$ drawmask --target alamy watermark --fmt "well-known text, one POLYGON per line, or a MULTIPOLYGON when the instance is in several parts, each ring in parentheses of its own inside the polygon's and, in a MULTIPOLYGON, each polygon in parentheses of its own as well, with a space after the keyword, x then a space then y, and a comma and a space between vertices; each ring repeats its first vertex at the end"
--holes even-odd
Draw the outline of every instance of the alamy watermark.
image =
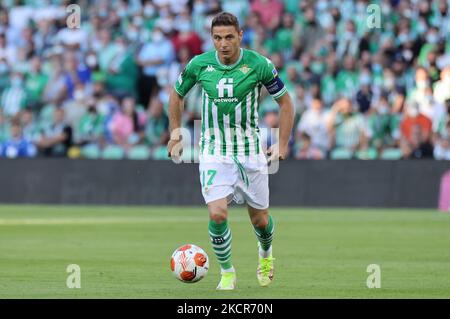
POLYGON ((67 278, 66 283, 67 288, 72 289, 77 288, 81 288, 81 269, 79 265, 75 264, 71 264, 67 266, 66 271, 69 274, 67 278))
POLYGON ((70 15, 67 17, 66 22, 67 28, 72 29, 78 29, 80 28, 81 20, 81 9, 79 5, 75 4, 70 5, 66 7, 66 13, 70 15))
POLYGON ((367 277, 366 284, 369 289, 377 288, 381 288, 381 269, 379 265, 377 264, 371 264, 367 266, 366 272, 371 274, 367 277))
POLYGON ((367 6, 366 12, 368 15, 366 19, 366 24, 367 28, 372 29, 377 28, 381 28, 381 7, 377 4, 371 4, 367 6))

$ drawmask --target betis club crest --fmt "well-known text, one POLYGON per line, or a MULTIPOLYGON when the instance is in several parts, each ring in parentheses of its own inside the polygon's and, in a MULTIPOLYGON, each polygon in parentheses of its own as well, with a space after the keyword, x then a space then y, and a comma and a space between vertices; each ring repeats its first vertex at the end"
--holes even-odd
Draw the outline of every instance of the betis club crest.
POLYGON ((244 74, 248 73, 250 70, 251 69, 247 66, 249 65, 244 64, 239 70, 244 74))

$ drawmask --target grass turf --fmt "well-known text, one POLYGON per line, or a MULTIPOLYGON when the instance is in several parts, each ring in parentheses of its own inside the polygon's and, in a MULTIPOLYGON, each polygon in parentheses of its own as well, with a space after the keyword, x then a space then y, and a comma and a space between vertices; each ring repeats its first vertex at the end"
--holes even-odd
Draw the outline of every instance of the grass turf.
POLYGON ((233 259, 238 276, 238 288, 234 291, 215 291, 219 277, 219 269, 210 246, 207 229, 207 210, 203 207, 143 207, 43 206, 1 205, 0 210, 0 298, 238 298, 450 298, 450 215, 432 210, 336 209, 270 208, 276 222, 274 248, 275 266, 275 280, 270 287, 260 288, 255 277, 257 254, 256 241, 244 207, 230 208, 230 224, 233 235, 233 259), (194 243, 205 249, 210 257, 210 270, 206 278, 196 284, 185 284, 176 280, 170 272, 169 261, 173 250, 184 243, 194 243), (66 284, 67 274, 66 267, 70 264, 78 264, 81 268, 81 289, 67 289, 66 284), (378 264, 381 268, 381 289, 367 289, 366 282, 368 275, 366 269, 369 264, 378 264))

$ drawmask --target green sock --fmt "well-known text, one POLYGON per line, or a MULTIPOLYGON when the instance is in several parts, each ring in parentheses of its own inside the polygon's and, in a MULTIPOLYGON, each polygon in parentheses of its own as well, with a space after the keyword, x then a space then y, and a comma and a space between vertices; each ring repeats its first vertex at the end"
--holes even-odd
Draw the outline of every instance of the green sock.
POLYGON ((254 227, 254 230, 257 237, 260 243, 261 247, 262 250, 267 251, 271 246, 273 237, 274 227, 274 222, 271 215, 269 215, 268 218, 268 223, 264 228, 260 228, 254 227))
POLYGON ((208 227, 213 250, 220 265, 223 270, 232 269, 231 256, 231 245, 232 237, 231 232, 228 226, 227 220, 225 220, 219 224, 212 220, 210 220, 208 227))

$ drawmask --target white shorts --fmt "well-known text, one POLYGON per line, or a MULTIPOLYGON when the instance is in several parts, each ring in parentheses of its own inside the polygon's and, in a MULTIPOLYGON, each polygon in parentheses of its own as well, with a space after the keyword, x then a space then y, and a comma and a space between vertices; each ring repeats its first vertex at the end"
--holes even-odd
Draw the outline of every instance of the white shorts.
POLYGON ((243 204, 245 201, 250 206, 257 209, 268 209, 269 203, 268 170, 266 157, 262 153, 258 155, 244 156, 199 155, 199 164, 200 181, 202 188, 202 194, 206 203, 207 203, 223 198, 227 198, 229 204, 233 200, 238 204, 243 204))

